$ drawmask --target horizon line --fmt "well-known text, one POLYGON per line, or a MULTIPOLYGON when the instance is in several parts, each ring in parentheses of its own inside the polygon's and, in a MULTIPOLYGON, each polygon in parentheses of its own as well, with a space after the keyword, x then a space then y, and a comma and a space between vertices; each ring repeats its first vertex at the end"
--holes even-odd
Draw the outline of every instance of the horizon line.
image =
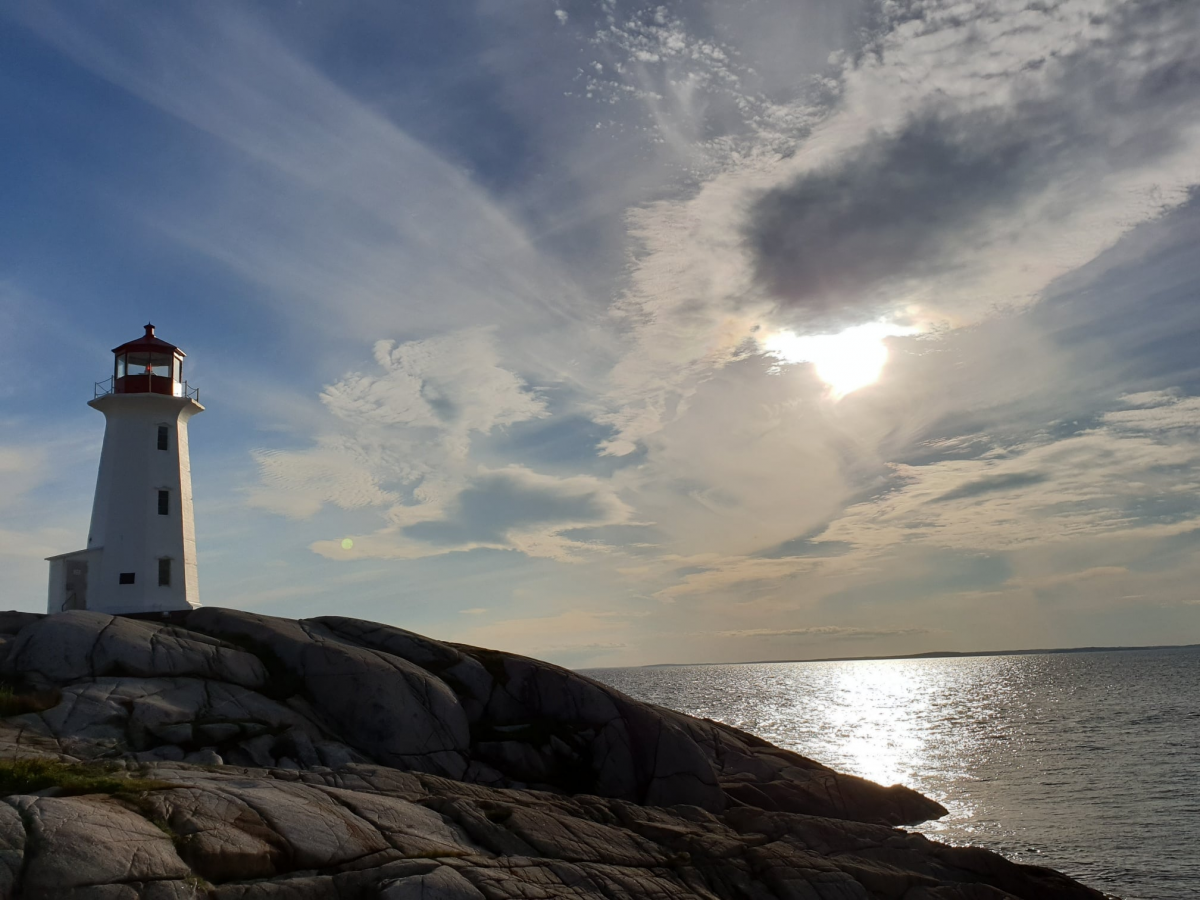
POLYGON ((769 659, 716 662, 711 661, 674 663, 656 663, 628 666, 590 666, 585 669, 653 668, 699 666, 837 662, 933 659, 1021 655, 1038 655, 1104 652, 1126 652, 1142 650, 1159 650, 1200 648, 1200 643, 1152 645, 1095 646, 971 651, 926 651, 912 654, 827 657, 796 659, 769 659))

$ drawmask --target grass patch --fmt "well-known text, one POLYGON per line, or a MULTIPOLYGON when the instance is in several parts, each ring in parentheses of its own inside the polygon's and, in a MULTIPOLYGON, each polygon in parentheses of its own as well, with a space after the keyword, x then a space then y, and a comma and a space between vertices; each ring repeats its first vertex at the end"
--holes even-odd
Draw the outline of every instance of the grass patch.
POLYGON ((156 827, 178 847, 184 842, 184 836, 179 834, 159 813, 158 807, 143 793, 135 794, 127 790, 123 790, 118 793, 119 798, 129 807, 135 810, 145 819, 156 827))
POLYGON ((48 690, 23 690, 11 684, 0 684, 0 719, 21 714, 41 712, 54 707, 61 701, 61 692, 56 689, 48 690))
POLYGON ((184 877, 184 884, 196 890, 209 891, 213 890, 213 885, 202 877, 194 873, 184 877))
POLYGON ((99 764, 70 763, 52 759, 20 758, 0 761, 0 796, 32 793, 50 788, 58 788, 62 795, 103 794, 128 794, 171 787, 170 783, 128 775, 124 770, 99 764))

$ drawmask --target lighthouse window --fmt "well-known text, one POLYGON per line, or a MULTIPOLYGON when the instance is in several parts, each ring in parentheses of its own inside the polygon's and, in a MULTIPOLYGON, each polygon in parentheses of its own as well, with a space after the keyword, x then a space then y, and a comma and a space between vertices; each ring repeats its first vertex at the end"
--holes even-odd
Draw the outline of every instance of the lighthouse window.
POLYGON ((160 558, 158 561, 158 586, 169 586, 171 582, 171 560, 168 558, 160 558))
POLYGON ((160 425, 157 429, 157 449, 164 451, 168 450, 168 435, 169 433, 168 426, 164 425, 160 425))
POLYGON ((144 353, 130 353, 117 357, 117 377, 152 374, 157 377, 168 378, 173 377, 174 358, 171 354, 144 353))
POLYGON ((119 585, 135 584, 135 573, 131 572, 125 572, 123 573, 119 573, 119 585))
POLYGON ((169 515, 169 491, 163 490, 159 490, 157 495, 158 511, 158 515, 169 515))

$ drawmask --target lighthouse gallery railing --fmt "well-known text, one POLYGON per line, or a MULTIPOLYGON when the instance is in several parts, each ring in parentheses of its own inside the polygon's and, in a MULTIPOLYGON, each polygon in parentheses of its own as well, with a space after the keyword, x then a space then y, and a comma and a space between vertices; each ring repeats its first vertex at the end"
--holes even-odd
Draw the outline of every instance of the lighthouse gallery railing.
MULTIPOLYGON (((167 395, 189 399, 199 402, 199 387, 189 387, 188 381, 173 382, 173 390, 167 395)), ((114 376, 94 384, 94 399, 115 393, 114 376)), ((153 379, 157 378, 161 380, 172 381, 162 376, 156 376, 151 373, 146 373, 143 377, 150 378, 153 385, 153 379)), ((144 393, 161 393, 151 390, 144 393)))

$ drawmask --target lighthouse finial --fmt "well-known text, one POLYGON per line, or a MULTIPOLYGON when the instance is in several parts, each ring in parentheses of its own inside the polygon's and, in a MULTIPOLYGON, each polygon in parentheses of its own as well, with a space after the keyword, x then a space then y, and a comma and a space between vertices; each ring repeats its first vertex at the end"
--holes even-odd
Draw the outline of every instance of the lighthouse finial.
POLYGON ((145 338, 151 338, 155 337, 155 327, 149 323, 144 326, 145 328, 145 338))

